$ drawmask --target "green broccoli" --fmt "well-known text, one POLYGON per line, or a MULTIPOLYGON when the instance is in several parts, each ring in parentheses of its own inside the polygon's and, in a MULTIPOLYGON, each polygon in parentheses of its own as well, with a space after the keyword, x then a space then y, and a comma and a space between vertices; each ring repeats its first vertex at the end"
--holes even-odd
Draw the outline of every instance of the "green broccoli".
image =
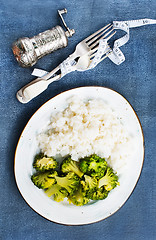
POLYGON ((102 200, 106 198, 107 198, 109 192, 102 186, 103 187, 98 188, 94 191, 91 191, 87 193, 87 197, 91 199, 92 200, 102 200))
POLYGON ((74 205, 81 206, 87 204, 90 200, 86 195, 86 194, 83 190, 81 185, 73 195, 71 193, 68 197, 68 199, 69 203, 73 203, 74 205))
POLYGON ((58 176, 55 177, 57 184, 66 189, 69 193, 73 193, 76 189, 77 190, 80 184, 80 180, 78 176, 74 173, 73 172, 69 172, 66 176, 62 177, 58 176))
POLYGON ((101 200, 107 197, 108 193, 105 189, 104 187, 98 188, 98 181, 95 177, 91 177, 87 175, 84 175, 85 181, 81 181, 81 183, 88 199, 95 200, 101 200))
POLYGON ((80 170, 84 173, 93 177, 96 177, 98 179, 104 176, 107 166, 107 161, 106 163, 105 159, 100 157, 95 154, 91 155, 90 157, 86 157, 82 159, 80 159, 80 170))
POLYGON ((31 178, 31 179, 35 186, 39 187, 37 188, 45 189, 50 187, 56 182, 55 177, 57 176, 57 172, 55 171, 47 171, 45 172, 38 172, 32 175, 31 178))
POLYGON ((98 182, 96 178, 91 177, 87 175, 84 175, 84 179, 86 180, 82 180, 81 183, 85 192, 92 191, 97 188, 97 186, 98 182))
POLYGON ((114 173, 112 168, 108 167, 105 175, 100 179, 98 184, 99 188, 103 186, 104 186, 107 191, 111 191, 113 189, 118 185, 119 185, 118 178, 118 176, 114 173))
POLYGON ((61 171, 64 173, 74 172, 76 174, 81 178, 82 177, 84 173, 80 171, 79 167, 79 163, 71 159, 71 157, 67 157, 69 158, 64 159, 61 165, 61 171))
POLYGON ((59 185, 57 183, 51 186, 51 187, 46 190, 45 191, 45 192, 48 197, 52 197, 50 196, 54 195, 54 200, 58 202, 60 202, 64 200, 64 198, 68 196, 68 191, 64 188, 63 188, 59 185))
POLYGON ((58 164, 54 158, 50 157, 47 156, 42 153, 40 153, 36 155, 35 158, 33 165, 34 168, 38 171, 52 170, 56 168, 58 164))
POLYGON ((59 202, 64 200, 67 196, 69 202, 77 206, 81 206, 87 204, 91 200, 101 200, 106 198, 111 190, 115 188, 119 184, 118 180, 118 176, 114 173, 112 168, 108 166, 104 158, 102 158, 94 154, 88 157, 86 157, 77 162, 68 157, 64 159, 61 165, 59 170, 54 170, 58 165, 55 159, 47 156, 42 153, 36 155, 33 165, 37 172, 31 176, 32 182, 39 188, 44 189, 48 197, 53 196, 55 201, 59 202))

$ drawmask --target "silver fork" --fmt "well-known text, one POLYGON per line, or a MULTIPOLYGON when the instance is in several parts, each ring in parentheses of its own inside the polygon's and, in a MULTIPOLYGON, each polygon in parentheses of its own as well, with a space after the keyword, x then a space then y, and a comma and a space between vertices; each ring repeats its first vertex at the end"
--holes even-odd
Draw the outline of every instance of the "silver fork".
MULTIPOLYGON (((69 60, 73 60, 81 56, 86 54, 91 50, 92 50, 98 45, 100 40, 106 38, 107 42, 116 32, 116 30, 115 32, 112 24, 108 24, 96 32, 86 38, 79 43, 78 43, 74 52, 69 56, 69 60)), ((55 74, 60 70, 60 66, 58 65, 57 67, 43 77, 41 78, 45 79, 48 79, 55 74)))
MULTIPOLYGON (((107 25, 91 35, 79 43, 78 43, 74 52, 74 53, 69 56, 69 59, 72 60, 79 58, 77 64, 73 66, 78 69, 80 65, 80 61, 84 63, 84 58, 89 57, 88 62, 89 60, 88 65, 92 60, 98 48, 99 41, 105 38, 107 41, 117 32, 113 29, 111 24, 107 25)), ((33 99, 33 98, 37 96, 45 90, 46 90, 50 83, 57 80, 61 79, 61 74, 57 74, 56 76, 52 76, 55 74, 60 70, 60 65, 54 69, 50 72, 41 78, 38 78, 29 83, 19 90, 16 95, 18 100, 23 103, 26 103, 33 99)), ((106 56, 107 58, 108 51, 103 58, 102 57, 101 62, 106 56)), ((82 63, 81 66, 82 68, 82 63)))
MULTIPOLYGON (((47 89, 50 84, 55 81, 60 79, 61 77, 60 75, 59 79, 56 79, 56 77, 53 77, 46 80, 47 79, 39 78, 41 79, 37 81, 32 84, 29 84, 24 87, 26 88, 23 88, 22 95, 18 90, 18 95, 17 97, 20 102, 25 103, 29 102, 31 100, 47 89)), ((75 71, 75 70, 82 71, 86 70, 88 67, 92 62, 95 56, 96 52, 97 49, 95 47, 95 50, 90 50, 88 54, 88 52, 80 57, 79 58, 76 64, 72 66, 72 70, 75 71)), ((108 45, 104 54, 101 58, 99 62, 103 61, 111 52, 112 51, 108 45)))

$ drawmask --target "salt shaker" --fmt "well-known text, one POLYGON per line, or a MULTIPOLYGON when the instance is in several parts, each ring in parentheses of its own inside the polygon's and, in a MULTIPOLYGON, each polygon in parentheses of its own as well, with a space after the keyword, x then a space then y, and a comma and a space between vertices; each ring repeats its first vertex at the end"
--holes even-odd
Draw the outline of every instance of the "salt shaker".
POLYGON ((56 50, 67 46, 68 42, 68 37, 70 37, 75 33, 75 29, 69 29, 66 24, 62 16, 62 14, 67 13, 67 9, 62 9, 64 10, 58 10, 58 13, 67 31, 64 31, 62 27, 60 26, 56 26, 49 30, 43 32, 31 38, 26 37, 18 39, 18 40, 13 43, 12 48, 15 57, 20 65, 20 66, 25 67, 30 67, 34 65, 40 58, 56 50))

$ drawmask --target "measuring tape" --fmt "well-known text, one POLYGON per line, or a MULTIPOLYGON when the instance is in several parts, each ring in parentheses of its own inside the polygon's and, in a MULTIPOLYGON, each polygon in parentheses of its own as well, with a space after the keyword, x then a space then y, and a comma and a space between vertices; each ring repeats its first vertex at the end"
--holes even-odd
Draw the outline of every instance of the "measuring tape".
POLYGON ((138 27, 151 24, 156 24, 156 20, 150 19, 146 19, 146 18, 144 19, 135 20, 125 21, 113 21, 113 25, 114 29, 117 29, 125 31, 127 33, 124 36, 114 41, 114 45, 112 51, 108 57, 111 61, 118 65, 119 65, 125 61, 125 57, 123 53, 122 52, 119 47, 120 47, 127 43, 129 39, 130 34, 129 33, 129 29, 132 28, 138 27))
MULTIPOLYGON (((153 24, 156 24, 156 20, 150 19, 145 19, 132 20, 128 21, 113 21, 113 25, 114 29, 121 30, 125 31, 126 33, 124 36, 114 41, 114 44, 112 49, 109 47, 110 52, 109 53, 108 58, 117 65, 119 65, 125 61, 125 57, 120 48, 122 46, 128 42, 130 36, 129 31, 130 28, 140 27, 141 26, 153 24)), ((85 71, 93 68, 99 63, 102 57, 105 54, 106 50, 106 46, 108 51, 108 45, 106 40, 105 39, 101 39, 103 40, 100 40, 99 47, 95 56, 90 65, 87 69, 80 71, 85 71)), ((72 67, 74 63, 74 62, 69 60, 69 57, 60 64, 61 73, 61 77, 69 73, 74 70, 73 69, 72 67)), ((40 69, 34 69, 32 75, 39 77, 43 77, 44 74, 45 76, 45 71, 41 72, 43 71, 40 69)))

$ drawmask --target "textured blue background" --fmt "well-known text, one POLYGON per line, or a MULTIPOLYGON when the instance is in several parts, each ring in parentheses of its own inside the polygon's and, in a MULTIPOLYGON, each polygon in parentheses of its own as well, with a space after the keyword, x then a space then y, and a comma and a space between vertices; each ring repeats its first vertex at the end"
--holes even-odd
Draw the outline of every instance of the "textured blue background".
POLYGON ((126 57, 126 61, 118 67, 108 59, 98 65, 94 70, 83 73, 78 72, 74 72, 66 76, 59 82, 55 82, 42 94, 28 104, 23 105, 17 101, 15 95, 17 90, 34 78, 31 74, 33 68, 26 69, 19 67, 12 53, 11 48, 11 43, 20 37, 26 36, 30 37, 61 23, 57 14, 57 9, 68 8, 68 13, 65 17, 69 27, 74 28, 77 32, 69 41, 68 47, 60 50, 39 60, 35 67, 50 70, 56 66, 72 53, 77 43, 84 38, 104 25, 114 20, 126 20, 144 18, 156 18, 156 0, 86 0, 26 0, 0 0, 0 81, 1 85, 0 100, 0 142, 1 155, 0 162, 0 181, 1 185, 0 192, 0 239, 5 240, 34 240, 47 239, 64 240, 71 239, 78 240, 82 239, 99 240, 103 239, 112 240, 152 240, 156 239, 156 158, 156 149, 155 145, 156 125, 156 67, 155 63, 156 49, 156 25, 146 26, 130 30, 130 41, 121 48, 126 57), (64 226, 46 220, 33 211, 25 202, 17 189, 14 178, 14 173, 13 169, 15 148, 19 137, 25 125, 34 112, 44 103, 57 94, 65 90, 81 86, 88 86, 93 85, 106 86, 114 89, 124 96, 132 105, 139 117, 143 128, 145 140, 145 160, 141 176, 135 189, 125 205, 117 212, 112 216, 100 222, 89 225, 81 226, 64 226))

